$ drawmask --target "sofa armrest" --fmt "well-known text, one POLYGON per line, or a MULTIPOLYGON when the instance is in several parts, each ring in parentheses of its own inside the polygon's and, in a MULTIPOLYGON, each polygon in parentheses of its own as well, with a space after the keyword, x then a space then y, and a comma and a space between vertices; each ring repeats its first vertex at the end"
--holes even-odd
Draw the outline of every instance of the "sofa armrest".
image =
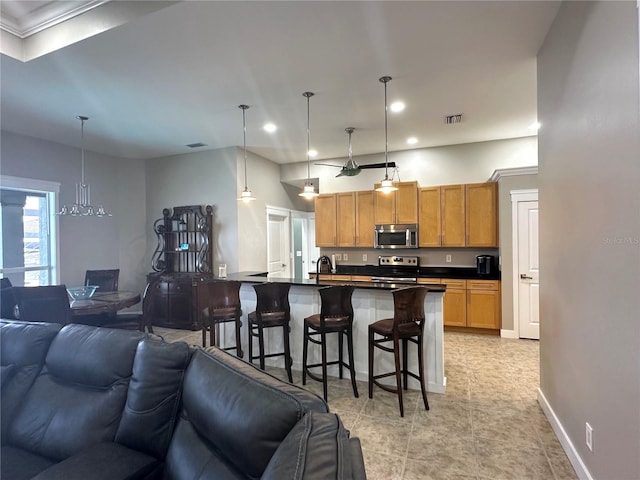
POLYGON ((330 478, 338 480, 366 479, 359 441, 351 444, 348 432, 337 415, 329 413, 310 412, 303 417, 290 432, 280 445, 271 459, 263 475, 261 480, 279 480, 285 478, 295 480, 330 478))
POLYGON ((99 443, 50 467, 36 475, 32 480, 64 480, 73 479, 96 480, 128 480, 153 478, 154 474, 158 475, 161 464, 156 458, 150 456, 115 443, 99 443))
POLYGON ((350 452, 351 456, 352 474, 353 472, 352 478, 355 480, 366 480, 366 473, 364 461, 363 454, 361 447, 360 438, 354 437, 349 439, 350 452))

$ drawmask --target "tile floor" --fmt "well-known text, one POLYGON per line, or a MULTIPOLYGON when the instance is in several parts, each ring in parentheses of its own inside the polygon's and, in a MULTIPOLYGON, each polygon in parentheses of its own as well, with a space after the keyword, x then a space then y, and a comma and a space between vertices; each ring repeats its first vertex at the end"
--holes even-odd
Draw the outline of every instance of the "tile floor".
MULTIPOLYGON (((409 391, 405 399, 405 418, 399 416, 397 396, 376 388, 372 399, 368 399, 367 383, 358 381, 359 398, 354 398, 348 379, 332 379, 329 384, 328 402, 331 410, 339 415, 352 435, 361 439, 368 480, 435 480, 446 479, 467 480, 494 479, 523 480, 527 479, 556 480, 578 479, 576 474, 537 402, 537 389, 539 385, 539 343, 535 341, 502 339, 498 337, 446 332, 445 337, 445 372, 447 379, 446 395, 429 394, 430 411, 424 410, 419 392, 409 391)), ((199 345, 201 333, 157 328, 157 332, 168 341, 182 340, 199 345)), ((308 379, 307 388, 321 395, 321 384, 308 379)), ((278 378, 287 379, 283 369, 270 369, 278 378)), ((301 384, 300 372, 294 372, 294 383, 301 384)))

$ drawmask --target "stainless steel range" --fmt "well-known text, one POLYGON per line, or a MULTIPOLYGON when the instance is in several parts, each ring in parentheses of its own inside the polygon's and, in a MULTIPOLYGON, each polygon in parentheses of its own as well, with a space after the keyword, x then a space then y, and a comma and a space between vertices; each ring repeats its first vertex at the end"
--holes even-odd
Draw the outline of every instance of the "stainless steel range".
POLYGON ((393 255, 389 256, 378 256, 378 270, 376 275, 371 275, 372 282, 389 283, 397 283, 412 284, 417 283, 417 277, 419 265, 419 257, 415 256, 402 256, 393 255))

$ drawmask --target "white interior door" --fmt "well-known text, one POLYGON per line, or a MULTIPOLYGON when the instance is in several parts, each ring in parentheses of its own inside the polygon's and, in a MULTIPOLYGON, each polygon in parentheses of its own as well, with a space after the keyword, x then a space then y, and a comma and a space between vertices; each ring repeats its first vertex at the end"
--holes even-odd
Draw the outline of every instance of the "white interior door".
POLYGON ((518 284, 517 291, 517 317, 519 334, 519 338, 539 339, 540 322, 539 313, 539 269, 538 228, 539 222, 537 192, 534 199, 530 199, 517 202, 517 213, 518 217, 517 228, 518 238, 517 251, 517 268, 515 272, 518 284))
POLYGON ((291 268, 290 263, 290 216, 287 210, 267 208, 267 220, 268 232, 267 244, 268 277, 290 277, 291 268))

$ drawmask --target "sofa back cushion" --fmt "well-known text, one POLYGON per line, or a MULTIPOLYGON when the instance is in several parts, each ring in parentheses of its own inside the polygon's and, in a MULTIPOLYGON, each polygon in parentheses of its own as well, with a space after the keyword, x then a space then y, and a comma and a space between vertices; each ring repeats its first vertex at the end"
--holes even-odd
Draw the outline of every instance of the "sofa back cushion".
POLYGON ((58 324, 19 322, 21 321, 1 321, 0 326, 0 361, 2 377, 2 387, 0 391, 0 414, 1 430, 0 439, 5 443, 8 428, 22 402, 25 395, 42 368, 47 352, 52 341, 62 327, 58 324))
POLYGON ((133 374, 130 384, 126 404, 115 439, 119 443, 135 450, 141 451, 157 458, 164 459, 176 424, 184 378, 191 354, 189 346, 183 342, 167 343, 159 339, 148 338, 141 341, 138 345, 133 367, 133 374))
POLYGON ((53 340, 45 359, 45 366, 27 394, 9 429, 9 442, 14 445, 55 460, 62 460, 93 444, 114 439, 124 407, 138 343, 145 337, 145 333, 111 329, 105 329, 72 323, 64 327, 53 340))
POLYGON ((177 429, 171 441, 167 458, 166 478, 178 480, 187 479, 207 478, 204 473, 213 467, 222 473, 217 478, 256 478, 260 477, 280 444, 297 422, 310 410, 327 411, 326 403, 317 396, 297 387, 284 383, 246 363, 218 349, 196 350, 187 371, 183 391, 183 406, 177 429))

